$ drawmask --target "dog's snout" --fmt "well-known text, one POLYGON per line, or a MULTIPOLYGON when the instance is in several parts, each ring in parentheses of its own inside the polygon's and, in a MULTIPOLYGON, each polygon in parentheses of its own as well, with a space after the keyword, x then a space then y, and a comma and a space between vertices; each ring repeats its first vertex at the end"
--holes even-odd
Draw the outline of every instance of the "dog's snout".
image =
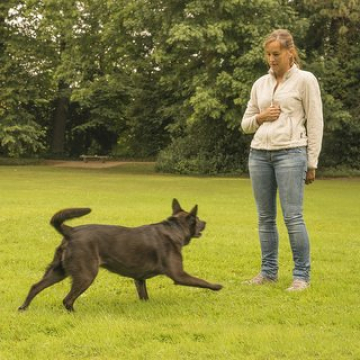
POLYGON ((200 233, 204 230, 206 226, 206 222, 204 221, 199 220, 196 227, 198 232, 200 233))

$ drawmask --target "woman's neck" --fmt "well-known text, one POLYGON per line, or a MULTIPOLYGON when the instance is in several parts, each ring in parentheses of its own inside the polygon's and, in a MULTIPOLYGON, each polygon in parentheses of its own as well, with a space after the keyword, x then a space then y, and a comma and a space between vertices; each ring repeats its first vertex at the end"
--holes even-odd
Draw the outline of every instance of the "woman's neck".
POLYGON ((286 71, 287 72, 277 73, 274 74, 277 82, 279 83, 283 82, 284 78, 285 78, 285 74, 288 72, 286 71))
POLYGON ((275 78, 276 78, 277 83, 282 83, 284 80, 286 76, 286 75, 290 69, 289 67, 285 72, 278 73, 274 73, 275 78))

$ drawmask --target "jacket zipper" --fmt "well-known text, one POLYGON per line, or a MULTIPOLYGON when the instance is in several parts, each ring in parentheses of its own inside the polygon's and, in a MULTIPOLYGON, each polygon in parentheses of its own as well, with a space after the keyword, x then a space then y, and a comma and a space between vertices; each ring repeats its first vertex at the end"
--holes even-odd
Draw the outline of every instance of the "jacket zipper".
MULTIPOLYGON (((274 106, 274 97, 275 93, 277 90, 280 84, 281 83, 276 83, 276 84, 272 92, 271 101, 270 106, 274 106)), ((267 134, 266 138, 267 146, 268 150, 270 147, 270 138, 271 126, 271 122, 267 130, 267 134)))

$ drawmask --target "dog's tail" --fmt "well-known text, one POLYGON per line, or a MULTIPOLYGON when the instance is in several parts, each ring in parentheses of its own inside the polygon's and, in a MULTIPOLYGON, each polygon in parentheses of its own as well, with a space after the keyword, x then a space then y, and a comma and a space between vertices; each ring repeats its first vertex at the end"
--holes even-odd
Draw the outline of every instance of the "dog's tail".
POLYGON ((91 212, 91 208, 71 208, 69 209, 65 209, 58 212, 51 218, 50 223, 56 230, 66 238, 69 238, 72 232, 73 228, 62 223, 67 220, 83 216, 91 212))

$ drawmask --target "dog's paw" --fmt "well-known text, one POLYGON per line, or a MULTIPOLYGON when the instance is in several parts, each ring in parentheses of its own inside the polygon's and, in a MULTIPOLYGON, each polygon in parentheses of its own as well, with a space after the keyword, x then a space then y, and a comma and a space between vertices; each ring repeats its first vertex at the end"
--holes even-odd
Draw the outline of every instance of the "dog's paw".
POLYGON ((212 290, 217 291, 221 290, 223 287, 221 284, 214 284, 212 288, 212 290))

